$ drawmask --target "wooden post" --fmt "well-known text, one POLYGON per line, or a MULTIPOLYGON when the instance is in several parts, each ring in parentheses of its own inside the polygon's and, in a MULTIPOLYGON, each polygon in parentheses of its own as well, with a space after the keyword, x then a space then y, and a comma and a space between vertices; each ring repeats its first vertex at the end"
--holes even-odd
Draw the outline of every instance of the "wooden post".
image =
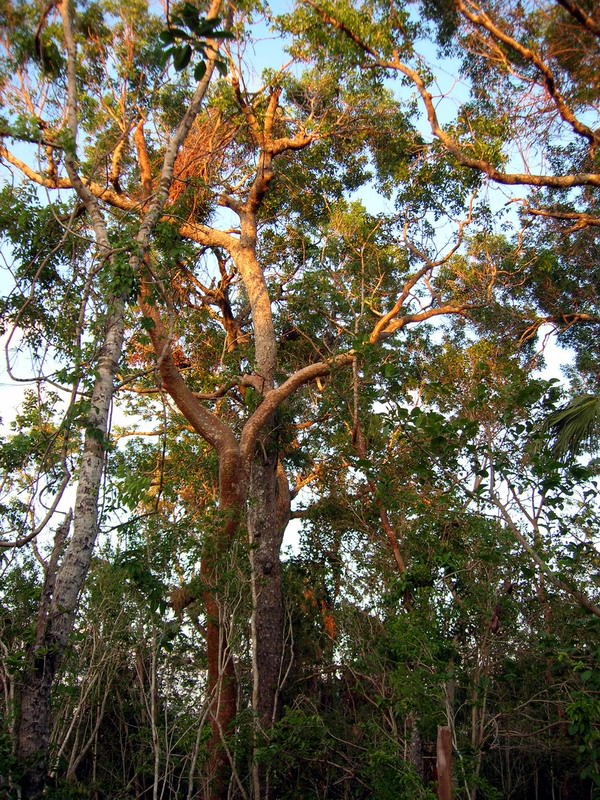
POLYGON ((438 727, 436 761, 438 785, 438 796, 439 800, 452 800, 452 735, 449 727, 438 727))

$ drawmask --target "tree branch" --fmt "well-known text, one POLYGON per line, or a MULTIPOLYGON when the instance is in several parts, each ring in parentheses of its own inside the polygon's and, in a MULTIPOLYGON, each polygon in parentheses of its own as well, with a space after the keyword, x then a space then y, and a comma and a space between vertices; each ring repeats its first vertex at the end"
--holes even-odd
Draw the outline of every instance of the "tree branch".
POLYGON ((549 67, 536 52, 526 47, 495 25, 486 13, 481 10, 473 1, 469 0, 472 7, 476 9, 476 12, 471 11, 463 0, 454 0, 455 5, 462 15, 477 27, 482 27, 496 39, 511 49, 523 59, 534 65, 543 77, 545 86, 549 95, 553 100, 562 119, 571 126, 574 132, 590 141, 590 152, 592 156, 600 143, 600 133, 594 131, 577 119, 557 87, 554 75, 549 67))
MULTIPOLYGON (((374 65, 383 69, 398 71, 414 84, 423 102, 432 133, 443 145, 450 154, 463 166, 486 175, 494 182, 505 185, 524 185, 566 189, 576 186, 600 186, 600 173, 578 173, 560 176, 548 175, 536 175, 525 173, 505 173, 492 166, 487 160, 469 157, 458 142, 445 132, 439 123, 432 96, 427 89, 423 80, 417 71, 412 69, 402 62, 396 52, 391 61, 381 58, 379 54, 346 25, 333 17, 311 0, 303 0, 314 9, 324 21, 344 34, 371 58, 374 65)), ((597 135, 590 131, 593 139, 597 142, 597 135)))
POLYGON ((225 450, 235 451, 239 447, 231 429, 214 414, 203 407, 185 382, 172 357, 170 338, 164 326, 159 312, 150 295, 150 283, 142 279, 139 302, 143 315, 153 323, 149 332, 158 361, 158 369, 166 390, 184 416, 196 431, 218 452, 225 450))
POLYGON ((600 226, 600 218, 581 212, 565 212, 549 209, 534 209, 525 204, 524 209, 530 215, 554 219, 575 222, 570 228, 563 229, 563 233, 569 234, 588 227, 595 227, 600 226))
POLYGON ((265 426, 283 403, 287 399, 303 386, 319 377, 323 377, 330 374, 335 369, 350 365, 354 358, 354 350, 347 353, 341 354, 331 359, 306 366, 291 375, 284 383, 268 392, 256 410, 246 422, 242 431, 240 442, 240 449, 243 457, 247 457, 251 454, 258 437, 265 426))
POLYGON ((492 502, 500 512, 507 525, 517 540, 523 547, 531 558, 544 574, 556 587, 565 592, 575 599, 580 605, 593 614, 600 618, 600 608, 591 601, 585 594, 578 590, 571 587, 557 575, 554 572, 529 543, 512 519, 505 506, 499 499, 493 490, 490 490, 490 498, 492 502))
POLYGON ((589 15, 576 3, 571 0, 556 0, 567 12, 591 32, 600 38, 600 23, 596 21, 589 15))
POLYGON ((377 334, 372 333, 369 340, 371 344, 374 344, 382 339, 389 337, 408 325, 427 320, 440 315, 451 315, 466 316, 467 312, 481 306, 465 304, 463 305, 448 305, 437 308, 429 308, 423 311, 413 314, 409 314, 397 319, 392 319, 385 328, 379 329, 379 322, 376 327, 378 330, 377 334))

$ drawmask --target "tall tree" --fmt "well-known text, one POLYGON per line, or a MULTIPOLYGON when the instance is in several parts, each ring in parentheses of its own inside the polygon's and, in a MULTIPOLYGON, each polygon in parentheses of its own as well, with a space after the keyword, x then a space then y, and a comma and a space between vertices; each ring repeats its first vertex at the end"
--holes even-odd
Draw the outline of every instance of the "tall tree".
MULTIPOLYGON (((166 413, 193 443, 198 459, 167 510, 161 506, 167 456, 174 462, 182 446, 167 439, 155 468, 158 500, 133 497, 148 484, 123 481, 130 507, 140 516, 165 514, 167 528, 182 508, 198 541, 196 574, 173 595, 172 606, 182 620, 185 607, 203 610, 198 629, 205 638, 209 740, 203 770, 204 796, 278 796, 281 777, 269 746, 292 721, 282 710, 296 702, 288 682, 301 676, 302 657, 293 650, 294 624, 319 629, 318 645, 304 661, 317 671, 335 668, 335 598, 348 603, 353 591, 339 588, 342 563, 386 584, 370 615, 353 596, 348 631, 383 630, 397 682, 411 678, 398 664, 415 663, 421 709, 405 693, 399 701, 412 754, 407 782, 423 771, 427 735, 440 724, 455 724, 452 679, 440 664, 454 646, 465 653, 474 767, 462 773, 471 799, 484 766, 486 683, 500 659, 492 645, 508 590, 492 567, 489 540, 512 531, 553 584, 596 614, 577 567, 567 578, 551 563, 562 556, 544 540, 536 510, 531 543, 511 512, 524 502, 511 469, 509 435, 493 414, 521 416, 536 388, 526 387, 522 362, 534 358, 533 337, 544 322, 564 331, 598 324, 592 288, 578 304, 570 291, 568 259, 555 241, 549 282, 541 280, 533 225, 571 226, 584 244, 598 228, 593 209, 598 139, 593 98, 585 86, 597 61, 594 11, 584 6, 543 4, 527 10, 508 1, 490 10, 462 2, 416 4, 420 22, 404 7, 386 3, 305 3, 273 24, 291 38, 293 65, 254 81, 243 53, 259 7, 174 6, 162 21, 142 4, 49 5, 41 14, 27 4, 7 5, 3 93, 8 111, 2 134, 20 145, 0 147, 3 162, 49 194, 74 195, 59 252, 81 236, 93 236, 97 257, 88 246, 80 256, 96 306, 80 306, 80 345, 74 352, 55 331, 49 305, 40 294, 44 258, 17 301, 6 305, 14 325, 41 332, 89 393, 72 535, 63 556, 64 526, 57 527, 56 546, 47 561, 38 632, 22 694, 18 759, 38 759, 22 780, 24 796, 37 796, 45 782, 50 688, 67 642, 98 530, 98 507, 115 376, 121 393, 147 399, 142 412, 153 420, 166 413), (312 515, 330 540, 325 567, 286 575, 295 593, 286 605, 280 544, 292 513, 312 515), (467 98, 452 121, 444 121, 433 96, 431 73, 415 53, 425 40, 439 43, 466 84, 467 98), (250 592, 251 690, 247 686, 239 642, 242 611, 233 613, 224 572, 245 551, 250 592), (523 225, 487 199, 490 184, 523 188, 523 225), (239 772, 240 700, 251 695, 250 779, 239 772), (413 661, 397 628, 404 619, 412 636, 428 630, 435 650, 420 649, 413 661), (444 549, 454 521, 474 557, 466 562, 444 549), (471 572, 490 582, 490 593, 464 588, 456 576, 471 572), (565 27, 586 58, 575 62, 558 33, 565 27), (368 543, 367 552, 341 553, 346 534, 368 543), (316 507, 291 511, 305 487, 317 497, 316 507), (28 733, 36 703, 47 711, 41 730, 28 733), (488 471, 512 494, 509 508, 497 486, 478 480, 488 471), (506 397, 502 382, 523 392, 521 405, 506 397), (383 609, 400 598, 401 612, 387 621, 383 609), (461 623, 480 631, 473 639, 460 633, 461 623), (531 155, 523 168, 511 166, 525 152, 531 155), (463 396, 452 395, 452 380, 463 386, 463 396), (425 688, 434 687, 435 702, 429 706, 425 688), (502 341, 508 332, 523 350, 502 341), (415 115, 420 102, 428 127, 415 115), (458 486, 472 478, 469 493, 458 486)), ((369 658, 354 639, 347 644, 347 688, 331 683, 348 709, 358 696, 365 731, 370 725, 369 658)), ((154 687, 145 694, 155 763, 153 793, 159 793, 158 672, 162 640, 157 632, 140 671, 154 687)), ((533 497, 539 468, 550 472, 538 485, 572 486, 554 463, 532 466, 533 497)), ((376 695, 388 702, 387 655, 377 648, 376 695)), ((394 714, 375 737, 395 765, 394 714)), ((59 428, 65 464, 73 449, 70 422, 59 428)), ((387 782, 372 765, 362 774, 385 795, 387 782)), ((4 545, 25 547, 39 535, 38 525, 4 545)), ((39 467, 49 472, 60 460, 54 451, 39 467)), ((65 289, 59 275, 47 280, 56 292, 65 289)))
MULTIPOLYGON (((37 618, 35 639, 20 693, 16 755, 22 766, 21 791, 24 798, 40 798, 46 781, 49 734, 50 695, 55 676, 72 628, 77 605, 89 567, 98 529, 98 507, 114 382, 123 345, 126 301, 132 290, 123 279, 124 268, 130 272, 129 282, 139 273, 152 234, 164 207, 173 178, 173 169, 178 152, 198 113, 207 90, 217 57, 216 44, 212 44, 205 72, 165 151, 160 173, 160 185, 142 216, 137 232, 126 247, 127 259, 117 253, 120 248, 111 242, 109 226, 86 175, 82 176, 78 151, 78 133, 80 125, 77 44, 68 2, 62 2, 44 9, 32 42, 33 53, 17 53, 16 83, 9 79, 2 88, 11 96, 20 80, 20 98, 29 112, 28 122, 47 151, 50 175, 36 173, 17 160, 2 146, 2 156, 22 168, 28 177, 49 188, 71 188, 87 214, 98 251, 98 271, 112 272, 102 311, 103 319, 95 344, 98 352, 94 367, 94 379, 85 420, 85 434, 78 476, 74 511, 57 530, 53 552, 45 570, 45 582, 37 618), (59 122, 52 108, 50 120, 46 111, 45 94, 60 72, 65 78, 63 105, 64 118, 59 122), (60 16, 61 47, 48 32, 54 7, 60 16), (34 90, 26 74, 32 57, 40 63, 34 90), (66 178, 58 178, 55 160, 57 151, 61 152, 66 178), (72 517, 73 532, 61 557, 61 551, 68 535, 72 517)), ((19 7, 13 10, 10 6, 5 10, 6 21, 16 37, 28 34, 21 26, 33 8, 19 7)), ((132 20, 125 20, 120 33, 133 44, 132 20)), ((3 546, 19 546, 40 534, 36 526, 31 534, 3 546)), ((113 155, 114 181, 118 181, 120 150, 118 145, 113 155)), ((221 3, 214 3, 209 12, 209 18, 216 18, 221 3)), ((90 21, 84 21, 80 33, 89 34, 90 21)))

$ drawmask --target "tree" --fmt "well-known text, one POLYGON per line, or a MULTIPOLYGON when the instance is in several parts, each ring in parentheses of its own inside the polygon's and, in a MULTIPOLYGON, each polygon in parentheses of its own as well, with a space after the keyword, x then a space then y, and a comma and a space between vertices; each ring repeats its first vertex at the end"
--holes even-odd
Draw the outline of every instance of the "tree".
MULTIPOLYGON (((163 210, 171 183, 176 156, 200 108, 215 65, 217 50, 213 48, 205 73, 165 152, 160 175, 161 185, 142 217, 137 234, 131 238, 128 261, 124 262, 111 240, 107 224, 93 191, 81 177, 77 152, 79 113, 76 42, 68 2, 55 4, 62 23, 62 33, 66 55, 64 66, 66 77, 65 111, 67 123, 62 129, 52 130, 54 121, 43 117, 44 100, 36 106, 26 82, 22 97, 32 111, 29 124, 38 129, 40 142, 45 140, 44 129, 52 129, 46 145, 50 176, 39 176, 43 186, 72 188, 81 206, 88 215, 98 251, 99 268, 106 267, 112 274, 102 311, 104 319, 96 341, 98 353, 94 369, 95 376, 85 419, 86 430, 79 471, 74 513, 57 529, 53 551, 45 570, 45 582, 38 616, 36 634, 21 692, 17 735, 17 757, 24 768, 21 786, 23 797, 41 797, 46 777, 51 687, 67 643, 78 601, 89 566, 98 528, 98 505, 114 379, 123 344, 126 299, 131 292, 131 279, 139 272, 150 237, 163 210), (56 145, 62 153, 66 178, 58 179, 55 161, 56 145), (72 516, 74 528, 59 565, 59 558, 69 531, 72 516), (52 141, 62 133, 62 144, 52 141), (128 266, 131 275, 122 275, 128 266)), ((39 88, 48 82, 57 68, 54 58, 62 59, 53 39, 43 42, 44 31, 52 5, 42 15, 33 43, 35 53, 19 52, 17 75, 23 78, 32 54, 40 61, 39 88)), ((8 7, 7 21, 13 29, 27 16, 28 8, 14 10, 8 7)), ((41 532, 37 526, 30 535, 3 546, 20 546, 41 532)), ((214 18, 219 8, 217 3, 208 14, 214 18)), ((11 160, 11 155, 2 147, 2 155, 11 160)), ((90 23, 83 21, 83 34, 90 23)), ((11 92, 10 82, 5 87, 11 92)))
MULTIPOLYGON (((167 538, 175 566, 155 568, 139 544, 110 555, 153 598, 180 572, 170 603, 181 623, 185 612, 206 641, 206 711, 211 727, 202 772, 204 797, 279 796, 285 780, 276 755, 305 733, 311 743, 303 756, 327 762, 331 748, 321 724, 329 691, 339 708, 359 708, 357 727, 370 736, 371 762, 355 769, 382 798, 400 776, 410 792, 423 787, 426 747, 438 725, 461 726, 444 660, 465 664, 472 751, 462 779, 472 799, 483 771, 487 685, 500 658, 491 645, 506 594, 489 542, 513 530, 568 594, 593 611, 595 587, 572 585, 551 563, 561 555, 537 538, 531 545, 493 485, 482 499, 482 473, 490 469, 511 489, 510 454, 522 452, 492 415, 523 415, 539 386, 523 377, 535 334, 543 323, 571 331, 599 323, 593 290, 573 298, 585 245, 598 227, 593 208, 598 138, 588 83, 597 60, 593 9, 549 4, 526 10, 508 2, 490 11, 459 1, 418 4, 421 23, 396 4, 304 4, 272 24, 290 33, 294 68, 266 72, 264 85, 254 86, 242 54, 259 5, 201 9, 185 2, 164 21, 139 6, 50 4, 41 14, 26 4, 6 7, 3 137, 20 145, 0 147, 3 161, 51 197, 44 204, 8 188, 4 200, 5 228, 23 268, 4 315, 41 352, 46 345, 66 365, 49 377, 70 390, 73 402, 40 445, 37 418, 22 445, 54 494, 49 515, 40 514, 45 493, 33 493, 28 512, 56 525, 55 547, 41 563, 44 581, 36 638, 24 676, 17 739, 23 797, 38 797, 46 780, 51 687, 63 656, 97 537, 101 502, 133 516, 118 525, 157 544, 167 538), (428 73, 414 53, 425 37, 460 57, 470 95, 452 122, 440 121, 428 73), (109 443, 109 411, 116 385, 135 400, 161 447, 122 449, 109 443), (281 563, 282 537, 292 514, 302 514, 331 544, 297 572, 281 563), (488 184, 534 188, 521 203, 523 226, 487 200, 488 184), (384 588, 367 611, 340 578, 343 563, 365 571, 364 593, 384 575, 384 588), (348 608, 345 683, 335 677, 336 602, 348 608), (396 711, 381 725, 368 709, 373 696, 400 709, 411 759, 401 758, 396 711), (72 473, 79 479, 72 528, 54 523, 72 473), (548 282, 532 252, 546 225, 555 230, 548 282), (442 545, 455 518, 463 546, 484 554, 466 563, 442 545), (581 244, 578 270, 572 269, 559 241, 566 224, 581 244), (59 293, 77 313, 76 347, 53 299, 59 293), (392 75, 414 91, 429 120, 426 132, 415 118, 415 99, 389 86, 392 75), (318 646, 295 652, 290 640, 311 624, 318 646), (395 204, 393 213, 368 211, 369 189, 395 204), (374 661, 359 645, 368 629, 383 633, 381 649, 372 635, 374 661), (453 575, 478 574, 491 591, 478 593, 476 580, 466 590, 453 575), (51 257, 43 253, 42 225, 56 222, 51 257), (291 680, 305 681, 314 713, 295 696, 291 680), (568 20, 569 42, 586 49, 576 62, 560 35, 568 20), (366 545, 349 559, 342 542, 353 534, 366 545), (291 510, 307 486, 316 498, 313 507, 291 510), (396 686, 414 676, 416 703, 396 686), (303 667, 333 675, 310 684, 303 667), (527 151, 530 163, 513 172, 512 161, 527 151), (485 408, 488 371, 498 382, 485 408), (461 639, 461 623, 482 634, 461 639), (462 382, 464 397, 453 395, 452 379, 462 382), (248 693, 252 723, 242 724, 248 693)), ((152 791, 157 797, 165 745, 158 723, 163 631, 155 618, 139 672, 152 686, 140 696, 154 757, 152 791)), ((74 742, 65 777, 72 781, 104 725, 100 711, 87 749, 74 742)), ((43 524, 3 541, 4 548, 36 546, 43 524)), ((18 464, 16 438, 7 443, 7 466, 18 464)), ((531 467, 531 493, 542 479, 531 467)), ((505 543, 499 561, 515 559, 505 543)), ((541 464, 554 477, 560 467, 541 464)))

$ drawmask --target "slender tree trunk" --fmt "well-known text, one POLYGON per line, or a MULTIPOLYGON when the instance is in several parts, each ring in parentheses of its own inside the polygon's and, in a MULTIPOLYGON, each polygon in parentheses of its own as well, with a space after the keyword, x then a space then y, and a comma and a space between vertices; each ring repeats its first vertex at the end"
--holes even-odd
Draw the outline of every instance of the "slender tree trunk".
POLYGON ((254 682, 253 691, 253 708, 262 727, 268 729, 278 716, 277 700, 283 651, 283 619, 282 576, 280 553, 283 532, 278 525, 277 512, 277 453, 275 449, 268 453, 259 446, 256 459, 251 468, 247 519, 250 538, 252 573, 253 615, 252 623, 254 644, 253 661, 254 682))
POLYGON ((452 735, 449 727, 439 727, 437 737, 437 756, 436 761, 438 785, 438 796, 439 800, 452 800, 452 735))
MULTIPOLYGON (((107 321, 91 399, 76 497, 72 536, 61 564, 55 571, 56 578, 49 607, 47 602, 40 607, 35 643, 30 652, 20 692, 20 712, 16 748, 19 763, 24 770, 21 781, 21 800, 42 797, 47 772, 50 718, 50 692, 74 622, 75 612, 89 567, 98 531, 98 500, 103 471, 114 378, 123 346, 125 298, 107 297, 107 321)), ((200 109, 215 67, 216 49, 207 59, 206 71, 166 150, 155 196, 139 227, 135 240, 140 252, 131 254, 130 265, 134 273, 139 273, 152 234, 163 210, 172 183, 175 158, 200 109)), ((112 252, 105 221, 97 201, 78 173, 76 154, 65 150, 65 166, 73 188, 89 214, 102 257, 110 263, 112 252)), ((76 147, 78 135, 77 63, 76 47, 67 0, 56 3, 61 15, 67 60, 67 121, 76 147)), ((142 146, 140 165, 143 187, 148 197, 154 189, 145 150, 142 146)), ((219 12, 221 0, 212 0, 207 16, 213 20, 219 12)))
POLYGON ((423 742, 417 724, 418 719, 417 712, 412 712, 407 721, 407 727, 410 732, 409 753, 409 760, 420 780, 423 780, 424 776, 423 742))
POLYGON ((223 624, 223 611, 219 601, 219 577, 223 562, 239 529, 242 487, 240 462, 237 452, 224 452, 220 460, 220 500, 219 505, 224 527, 212 541, 206 543, 201 563, 201 572, 205 588, 203 597, 206 619, 206 632, 208 672, 209 718, 211 729, 211 737, 208 745, 209 755, 204 783, 206 800, 223 800, 227 797, 231 770, 224 740, 231 733, 237 709, 237 686, 233 660, 228 645, 227 630, 223 624))
MULTIPOLYGON (((206 615, 206 633, 208 668, 209 717, 211 729, 211 736, 208 746, 209 753, 204 783, 206 800, 224 800, 227 796, 231 769, 224 744, 224 739, 231 732, 237 709, 237 688, 233 661, 228 651, 225 631, 220 622, 219 605, 214 592, 208 589, 204 594, 204 604, 206 615)), ((201 567, 203 578, 214 577, 213 566, 203 559, 201 567)))
POLYGON ((113 390, 113 381, 123 344, 124 304, 122 298, 112 302, 112 312, 108 318, 104 342, 96 368, 97 375, 92 394, 76 496, 72 535, 60 565, 49 571, 38 618, 35 643, 30 650, 20 692, 20 708, 16 748, 18 762, 23 772, 20 781, 22 800, 35 800, 42 796, 46 780, 49 751, 50 713, 50 697, 51 689, 71 632, 80 595, 90 565, 98 528, 98 500, 105 458, 105 448, 113 390), (49 578, 54 584, 48 585, 49 578))
MULTIPOLYGON (((49 752, 50 714, 50 697, 52 686, 71 632, 80 595, 90 564, 98 530, 98 500, 103 472, 109 420, 114 387, 114 378, 123 347, 125 299, 121 296, 109 295, 106 302, 107 316, 98 360, 87 422, 76 496, 72 535, 60 564, 55 550, 56 561, 51 560, 38 617, 35 642, 29 653, 20 693, 20 704, 16 749, 19 766, 23 771, 20 779, 22 800, 41 797, 46 782, 49 752)), ((78 174, 75 153, 65 152, 65 166, 73 187, 88 212, 95 234, 101 257, 110 265, 112 252, 105 223, 96 200, 78 174)), ((76 46, 71 25, 68 1, 62 0, 57 4, 62 19, 64 40, 67 53, 67 118, 73 142, 77 142, 78 120, 76 60, 76 46)))

